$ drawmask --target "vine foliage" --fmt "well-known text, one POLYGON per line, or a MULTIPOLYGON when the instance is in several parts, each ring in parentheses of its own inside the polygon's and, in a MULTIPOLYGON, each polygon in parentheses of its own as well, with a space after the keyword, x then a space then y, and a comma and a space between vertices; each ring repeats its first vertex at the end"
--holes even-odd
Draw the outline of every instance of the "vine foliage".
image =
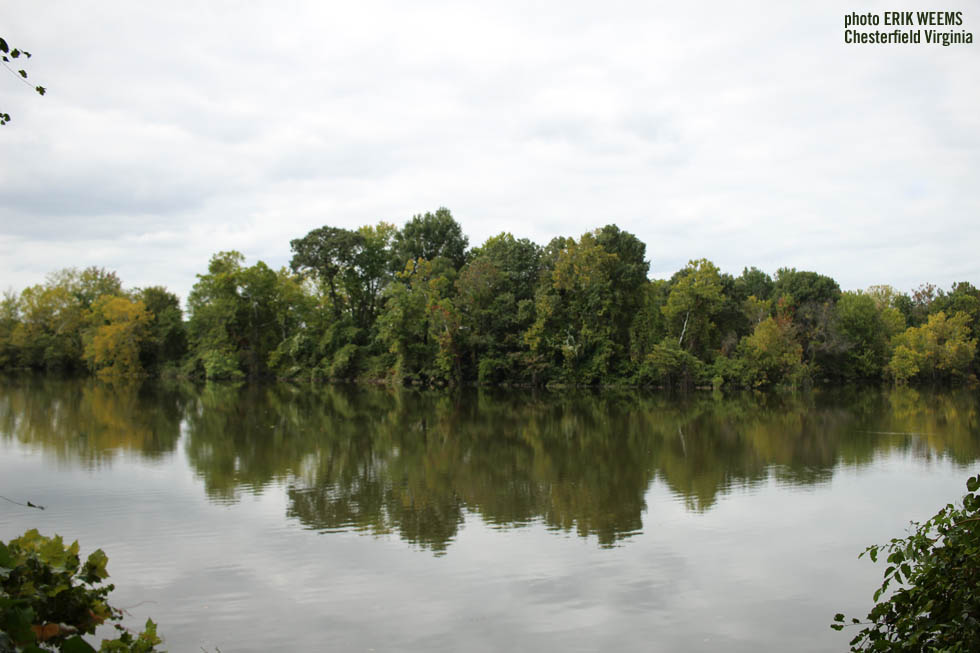
MULTIPOLYGON (((104 583, 109 575, 106 569, 108 558, 101 549, 96 549, 81 563, 78 541, 66 546, 60 536, 46 537, 33 529, 7 543, 0 542, 0 653, 60 651, 67 653, 89 653, 97 650, 81 636, 94 634, 96 627, 104 623, 121 621, 122 612, 107 603, 107 596, 115 586, 104 583)), ((142 633, 134 635, 117 623, 113 624, 119 632, 117 638, 103 640, 99 651, 146 653, 160 650, 154 647, 162 641, 156 634, 156 625, 149 618, 142 633)))

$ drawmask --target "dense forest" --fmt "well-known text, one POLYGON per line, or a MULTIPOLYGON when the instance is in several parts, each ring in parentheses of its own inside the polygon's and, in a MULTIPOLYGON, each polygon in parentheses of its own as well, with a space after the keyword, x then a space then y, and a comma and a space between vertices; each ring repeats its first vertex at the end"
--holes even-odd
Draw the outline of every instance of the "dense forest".
POLYGON ((176 375, 212 379, 278 378, 373 381, 428 385, 491 384, 549 384, 764 387, 860 381, 974 383, 980 366, 975 355, 980 327, 980 291, 969 282, 958 282, 947 291, 926 283, 908 294, 883 285, 843 293, 833 277, 782 267, 772 276, 752 266, 733 277, 705 259, 692 261, 667 280, 649 280, 644 242, 611 224, 574 238, 556 237, 544 247, 504 232, 473 248, 448 209, 414 216, 401 229, 384 222, 354 230, 324 226, 291 241, 291 267, 274 271, 260 260, 249 267, 240 252, 216 253, 188 296, 186 317, 177 296, 163 287, 125 289, 115 273, 99 268, 67 269, 51 274, 45 283, 6 294, 0 303, 0 368, 88 371, 104 376, 176 375))

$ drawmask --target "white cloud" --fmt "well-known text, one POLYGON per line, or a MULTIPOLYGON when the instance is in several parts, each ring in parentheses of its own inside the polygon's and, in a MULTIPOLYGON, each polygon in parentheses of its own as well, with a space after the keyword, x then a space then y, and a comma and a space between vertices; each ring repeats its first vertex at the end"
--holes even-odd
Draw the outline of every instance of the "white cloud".
MULTIPOLYGON (((351 227, 385 220, 400 224, 416 213, 448 205, 475 245, 503 229, 544 242, 614 222, 645 241, 655 276, 667 277, 692 258, 707 257, 734 274, 744 266, 813 268, 852 288, 883 282, 907 289, 924 282, 980 281, 977 264, 980 154, 980 88, 971 82, 980 59, 980 46, 860 46, 843 44, 843 16, 855 8, 839 2, 804 7, 771 1, 701 4, 696 9, 617 1, 600 10, 592 3, 262 3, 31 3, 21 0, 0 9, 7 40, 32 50, 30 79, 50 88, 42 99, 11 77, 4 83, 3 106, 15 119, 0 132, 5 155, 0 165, 0 280, 17 289, 39 281, 54 268, 94 264, 116 269, 128 285, 166 284, 184 297, 213 252, 233 248, 277 266, 289 261, 288 241, 323 223, 351 227)), ((942 6, 964 11, 965 28, 980 34, 980 17, 970 6, 942 6)), ((861 11, 892 9, 879 1, 861 11)))

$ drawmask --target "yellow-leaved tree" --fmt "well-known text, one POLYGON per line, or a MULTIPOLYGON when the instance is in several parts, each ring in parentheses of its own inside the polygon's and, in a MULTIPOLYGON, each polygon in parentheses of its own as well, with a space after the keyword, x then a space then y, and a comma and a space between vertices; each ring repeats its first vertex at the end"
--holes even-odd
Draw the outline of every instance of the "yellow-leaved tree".
POLYGON ((944 311, 929 316, 927 323, 919 327, 911 327, 893 339, 894 351, 886 370, 897 383, 904 383, 915 377, 935 382, 964 380, 969 374, 969 367, 974 358, 977 348, 977 340, 970 337, 969 321, 971 316, 964 312, 957 312, 948 318, 944 311))
POLYGON ((84 356, 90 368, 102 377, 130 376, 138 376, 144 373, 140 358, 140 352, 143 342, 149 335, 148 330, 152 317, 142 301, 134 300, 124 296, 102 295, 92 305, 88 314, 88 322, 91 326, 87 339, 84 356))

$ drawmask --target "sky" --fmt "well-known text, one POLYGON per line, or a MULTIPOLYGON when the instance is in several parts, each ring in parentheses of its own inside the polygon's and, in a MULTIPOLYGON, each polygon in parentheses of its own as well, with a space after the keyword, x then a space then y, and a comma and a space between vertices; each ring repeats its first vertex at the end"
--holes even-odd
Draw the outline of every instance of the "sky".
POLYGON ((166 286, 184 299, 214 253, 233 249, 276 268, 289 264, 289 241, 323 225, 355 228, 384 221, 401 226, 414 215, 448 206, 474 246, 503 231, 544 244, 556 236, 575 236, 613 222, 646 243, 651 278, 667 278, 692 259, 706 258, 734 276, 750 265, 772 273, 785 266, 832 275, 845 290, 886 283, 907 291, 929 281, 947 289, 954 281, 980 282, 980 5, 919 0, 912 7, 874 1, 661 3, 633 1, 357 2, 146 2, 5 0, 0 6, 0 37, 31 52, 28 81, 49 89, 43 98, 9 71, 0 70, 0 109, 13 119, 0 129, 0 290, 19 291, 61 268, 97 266, 116 271, 126 287, 166 286), (843 18, 853 12, 878 14, 895 9, 962 11, 962 26, 934 28, 973 34, 974 44, 846 45, 843 18))

